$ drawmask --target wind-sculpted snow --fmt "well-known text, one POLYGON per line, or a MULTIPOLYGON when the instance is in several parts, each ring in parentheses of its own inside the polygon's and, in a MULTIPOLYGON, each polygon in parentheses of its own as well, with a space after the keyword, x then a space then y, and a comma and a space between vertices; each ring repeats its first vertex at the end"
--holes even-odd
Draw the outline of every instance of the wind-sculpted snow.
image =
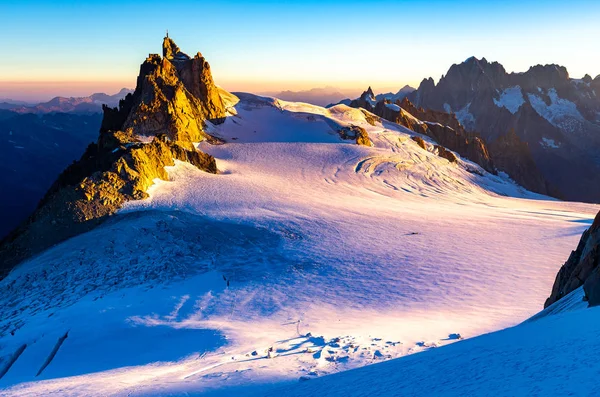
POLYGON ((171 181, 155 181, 148 200, 132 202, 110 223, 55 247, 19 267, 1 283, 4 332, 0 340, 0 372, 24 344, 28 345, 0 380, 1 394, 126 395, 242 392, 253 386, 317 377, 431 349, 522 322, 541 309, 557 271, 597 211, 597 206, 555 201, 524 190, 504 176, 492 176, 473 163, 460 159, 455 164, 438 156, 434 142, 423 136, 426 150, 410 138, 414 133, 390 122, 368 124, 364 112, 341 105, 327 109, 244 94, 236 106, 237 114, 209 131, 228 142, 222 145, 199 144, 202 150, 216 157, 219 174, 208 174, 180 161, 167 169, 171 181), (365 129, 374 145, 368 148, 340 138, 337 129, 353 125, 365 129), (67 331, 67 337, 38 379, 36 375, 67 331))
POLYGON ((333 397, 354 395, 359 396, 529 396, 594 395, 597 387, 596 380, 600 365, 595 359, 600 353, 600 308, 588 309, 548 317, 509 329, 475 338, 444 348, 323 378, 272 389, 252 389, 241 395, 280 396, 290 397, 324 395, 333 397))

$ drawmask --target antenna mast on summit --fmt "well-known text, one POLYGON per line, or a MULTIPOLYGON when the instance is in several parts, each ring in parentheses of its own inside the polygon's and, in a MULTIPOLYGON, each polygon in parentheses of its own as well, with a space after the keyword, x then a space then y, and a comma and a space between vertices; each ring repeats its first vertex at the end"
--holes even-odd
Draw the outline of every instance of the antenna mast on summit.
POLYGON ((168 38, 169 37, 168 32, 168 28, 166 31, 166 37, 168 38))

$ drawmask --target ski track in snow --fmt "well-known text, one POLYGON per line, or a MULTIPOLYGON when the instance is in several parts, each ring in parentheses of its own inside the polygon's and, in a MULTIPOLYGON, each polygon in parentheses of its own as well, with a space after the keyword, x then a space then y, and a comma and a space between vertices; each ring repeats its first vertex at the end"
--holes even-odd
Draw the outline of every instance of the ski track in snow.
POLYGON ((216 147, 202 142, 199 148, 215 156, 221 173, 213 176, 180 161, 168 169, 171 181, 156 181, 147 200, 129 203, 122 212, 100 227, 61 244, 23 264, 0 282, 0 371, 26 345, 0 382, 1 395, 156 395, 208 392, 316 377, 408 355, 514 325, 538 312, 550 291, 556 273, 599 208, 593 205, 561 202, 527 192, 504 177, 490 175, 472 162, 460 160, 458 165, 436 156, 429 138, 427 152, 409 138, 416 133, 387 122, 368 125, 361 111, 340 104, 332 109, 243 95, 235 116, 210 131, 230 142, 216 147), (335 128, 356 123, 368 131, 375 147, 361 147, 340 139, 335 128), (51 363, 36 377, 37 372, 56 347, 51 363))

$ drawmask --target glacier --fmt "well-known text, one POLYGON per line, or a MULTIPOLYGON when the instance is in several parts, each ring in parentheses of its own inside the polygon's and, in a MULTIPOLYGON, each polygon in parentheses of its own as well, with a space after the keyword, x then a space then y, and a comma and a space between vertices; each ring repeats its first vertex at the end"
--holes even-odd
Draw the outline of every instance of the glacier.
MULTIPOLYGON (((168 169, 169 181, 156 180, 146 200, 131 202, 102 226, 60 244, 22 264, 0 283, 0 374, 0 395, 170 395, 252 393, 313 394, 317 391, 378 393, 393 387, 405 394, 442 391, 444 386, 475 387, 468 379, 473 373, 491 376, 500 367, 503 378, 520 375, 526 358, 540 360, 560 335, 559 322, 572 324, 561 340, 561 349, 586 332, 595 332, 597 321, 586 321, 593 311, 563 313, 488 335, 484 334, 517 325, 540 311, 557 271, 598 210, 596 205, 559 201, 527 191, 502 174, 494 176, 464 158, 453 164, 436 155, 432 140, 424 135, 427 151, 411 139, 417 133, 383 120, 370 123, 363 111, 342 105, 326 108, 239 93, 234 115, 209 131, 227 142, 221 146, 200 142, 197 147, 216 157, 220 173, 213 176, 180 161, 168 169), (370 148, 340 139, 338 128, 353 125, 365 128, 374 145, 370 148), (491 361, 490 366, 475 371, 478 362, 491 361)), ((503 389, 504 382, 493 383, 490 391, 532 390, 538 371, 530 377, 515 378, 514 389, 503 389)), ((589 349, 597 348, 590 337, 589 349)))

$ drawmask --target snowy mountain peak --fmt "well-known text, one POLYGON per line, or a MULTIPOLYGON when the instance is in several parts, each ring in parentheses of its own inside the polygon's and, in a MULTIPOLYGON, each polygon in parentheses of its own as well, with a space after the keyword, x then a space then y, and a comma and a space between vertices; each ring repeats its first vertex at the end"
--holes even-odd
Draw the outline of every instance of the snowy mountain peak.
POLYGON ((496 166, 529 189, 562 198, 592 202, 600 202, 600 166, 596 160, 597 154, 595 148, 600 142, 600 80, 590 80, 589 76, 579 80, 571 79, 566 68, 555 64, 531 66, 526 72, 508 73, 500 63, 472 57, 463 63, 452 65, 438 83, 425 79, 416 91, 407 96, 416 106, 437 111, 454 112, 461 123, 470 131, 477 131, 489 145, 496 166), (517 133, 518 141, 507 136, 512 129, 517 133), (553 165, 557 160, 563 165, 557 168, 553 165), (589 175, 590 179, 580 178, 582 174, 589 175), (510 147, 509 143, 518 143, 518 147, 510 147), (522 143, 529 149, 523 150, 522 143))

